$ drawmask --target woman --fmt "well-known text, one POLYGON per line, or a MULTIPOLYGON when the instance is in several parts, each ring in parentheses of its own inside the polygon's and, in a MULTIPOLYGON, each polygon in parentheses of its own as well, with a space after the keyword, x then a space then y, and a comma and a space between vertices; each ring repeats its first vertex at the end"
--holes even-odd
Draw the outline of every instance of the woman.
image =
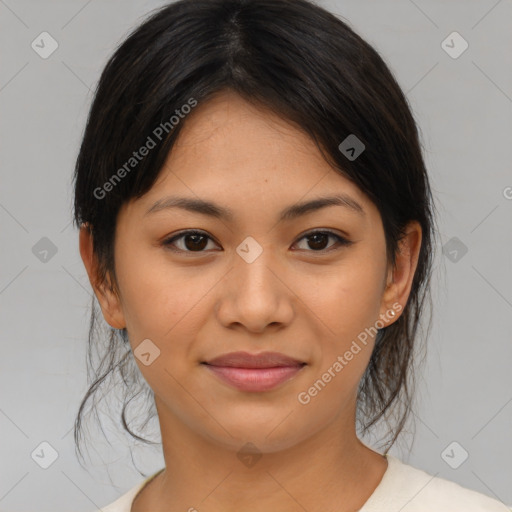
MULTIPOLYGON (((80 253, 111 336, 100 371, 80 407, 74 438, 78 441, 83 407, 105 378, 119 370, 128 392, 133 392, 140 371, 158 414, 165 466, 102 510, 110 512, 225 510, 266 511, 509 511, 508 507, 491 498, 405 464, 387 453, 408 420, 414 382, 413 356, 429 290, 434 234, 433 202, 415 123, 401 89, 377 52, 335 16, 305 0, 182 0, 160 9, 129 35, 107 64, 96 91, 75 170, 75 222, 80 228, 80 253), (369 447, 358 438, 381 420, 389 423, 388 444, 383 454, 369 447)), ((90 343, 95 334, 93 309, 90 343)))

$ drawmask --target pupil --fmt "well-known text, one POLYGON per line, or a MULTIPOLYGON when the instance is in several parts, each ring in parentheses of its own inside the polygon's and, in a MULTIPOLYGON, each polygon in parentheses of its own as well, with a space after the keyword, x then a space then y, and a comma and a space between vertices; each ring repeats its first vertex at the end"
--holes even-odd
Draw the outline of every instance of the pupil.
POLYGON ((315 234, 308 237, 310 240, 309 244, 310 248, 319 249, 324 249, 325 247, 325 242, 327 241, 328 235, 324 234, 315 234), (319 248, 317 244, 318 238, 323 239, 324 243, 320 242, 320 246, 319 248), (311 244, 311 239, 314 239, 313 244, 311 244))
POLYGON ((203 235, 189 235, 185 237, 185 244, 187 248, 187 249, 192 250, 203 249, 206 245, 205 240, 206 242, 206 237, 203 235), (190 244, 186 242, 191 239, 193 240, 191 247, 190 244), (203 239, 202 242, 197 242, 198 239, 203 239))

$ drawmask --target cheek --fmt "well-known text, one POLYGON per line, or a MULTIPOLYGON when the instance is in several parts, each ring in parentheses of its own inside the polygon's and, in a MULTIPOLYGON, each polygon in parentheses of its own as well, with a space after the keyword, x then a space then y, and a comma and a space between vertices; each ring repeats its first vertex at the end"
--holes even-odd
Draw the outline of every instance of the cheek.
POLYGON ((324 276, 317 282, 315 287, 309 286, 304 289, 305 296, 309 297, 308 304, 321 320, 330 339, 334 336, 338 347, 355 337, 366 328, 371 326, 378 320, 382 293, 381 284, 383 277, 384 265, 374 257, 353 254, 355 256, 324 276))
POLYGON ((358 388, 360 380, 368 364, 374 345, 375 323, 379 318, 381 291, 380 285, 382 268, 376 260, 360 257, 328 276, 323 276, 321 286, 313 293, 310 288, 303 290, 309 297, 314 315, 308 314, 320 328, 316 335, 320 343, 317 353, 317 364, 312 375, 310 386, 303 389, 297 399, 301 405, 307 405, 307 410, 316 417, 326 415, 326 409, 334 404, 336 410, 343 404, 352 404, 358 388))
POLYGON ((201 324, 201 312, 204 308, 207 292, 218 281, 218 277, 206 273, 199 277, 193 267, 173 267, 159 248, 146 251, 135 251, 123 254, 116 263, 122 298, 122 305, 128 332, 133 338, 134 344, 143 339, 150 338, 161 347, 171 345, 165 349, 180 350, 179 339, 193 339, 194 329, 198 329, 201 324), (172 344, 165 343, 170 339, 174 340, 172 344))
POLYGON ((164 330, 169 330, 183 314, 181 310, 185 308, 185 300, 179 300, 187 293, 180 284, 176 282, 175 276, 157 260, 155 250, 145 251, 140 250, 124 251, 120 250, 116 262, 116 271, 120 285, 123 312, 126 320, 128 332, 137 338, 142 337, 159 337, 164 330), (184 293, 176 293, 177 289, 184 293))

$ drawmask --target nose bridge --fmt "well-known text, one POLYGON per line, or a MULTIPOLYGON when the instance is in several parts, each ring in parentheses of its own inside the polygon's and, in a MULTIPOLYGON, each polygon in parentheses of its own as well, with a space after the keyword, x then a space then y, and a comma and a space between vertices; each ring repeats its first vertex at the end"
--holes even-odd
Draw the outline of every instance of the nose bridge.
POLYGON ((248 236, 237 246, 236 251, 239 259, 235 264, 235 271, 240 284, 240 289, 259 293, 267 293, 274 287, 276 279, 275 275, 276 259, 273 253, 270 245, 262 246, 253 236, 248 236))
POLYGON ((233 322, 244 324, 247 328, 260 331, 269 323, 285 323, 290 320, 292 313, 292 307, 287 294, 287 288, 278 277, 283 270, 270 246, 263 247, 253 236, 247 236, 236 248, 236 254, 230 280, 231 284, 229 293, 221 298, 221 310, 223 314, 223 321, 228 323, 233 322))

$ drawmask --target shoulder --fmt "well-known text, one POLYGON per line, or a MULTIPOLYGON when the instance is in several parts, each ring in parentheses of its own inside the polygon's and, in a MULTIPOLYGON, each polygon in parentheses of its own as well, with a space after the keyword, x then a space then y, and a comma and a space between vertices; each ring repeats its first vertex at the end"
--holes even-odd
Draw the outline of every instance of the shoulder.
POLYGON ((137 495, 143 488, 146 485, 164 469, 163 468, 139 482, 134 486, 127 491, 113 502, 107 505, 100 508, 94 510, 94 512, 131 512, 131 507, 134 500, 137 495))
POLYGON ((113 502, 100 508, 94 510, 94 512, 130 512, 132 503, 136 495, 141 489, 145 482, 140 482, 125 493, 119 497, 113 502))
MULTIPOLYGON (((471 489, 462 486, 454 482, 436 476, 428 475, 430 479, 426 483, 424 489, 418 496, 418 501, 424 500, 424 506, 432 507, 440 512, 444 510, 452 512, 485 512, 511 512, 512 509, 496 499, 471 489)), ((418 511, 423 510, 419 506, 418 511)))
POLYGON ((388 454, 388 469, 374 494, 360 512, 369 512, 374 510, 374 504, 381 511, 386 509, 386 504, 394 510, 396 506, 404 512, 469 512, 511 512, 512 508, 489 496, 462 486, 452 481, 436 476, 404 463, 398 459, 388 454))

